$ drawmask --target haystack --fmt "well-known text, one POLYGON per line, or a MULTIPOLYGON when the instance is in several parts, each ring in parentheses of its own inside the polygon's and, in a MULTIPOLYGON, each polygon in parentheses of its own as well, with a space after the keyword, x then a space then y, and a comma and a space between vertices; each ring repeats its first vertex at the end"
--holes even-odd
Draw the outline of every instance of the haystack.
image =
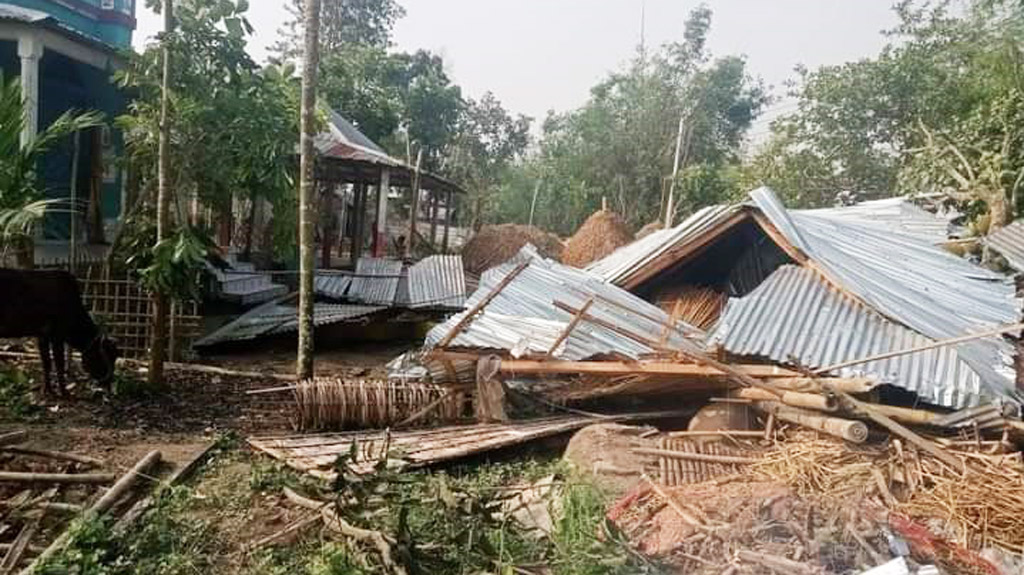
POLYGON ((656 220, 647 224, 636 233, 635 238, 637 240, 643 239, 645 237, 663 229, 663 225, 660 220, 656 220))
POLYGON ((557 236, 532 226, 509 224, 500 225, 484 226, 464 247, 462 253, 465 268, 469 273, 477 275, 514 257, 525 244, 533 244, 543 256, 560 261, 563 250, 563 244, 557 236))
POLYGON ((595 213, 585 221, 573 237, 568 240, 563 255, 563 263, 572 266, 581 268, 608 255, 617 249, 632 242, 633 238, 627 225, 618 214, 608 210, 602 210, 595 213))

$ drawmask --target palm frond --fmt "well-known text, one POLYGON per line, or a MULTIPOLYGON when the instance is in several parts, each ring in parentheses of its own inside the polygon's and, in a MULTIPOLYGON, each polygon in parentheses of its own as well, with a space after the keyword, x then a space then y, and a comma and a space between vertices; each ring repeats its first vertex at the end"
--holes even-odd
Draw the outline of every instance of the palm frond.
POLYGON ((13 238, 26 236, 30 234, 34 225, 42 219, 46 213, 63 204, 64 200, 54 199, 36 201, 19 208, 0 209, 0 243, 6 242, 13 238))

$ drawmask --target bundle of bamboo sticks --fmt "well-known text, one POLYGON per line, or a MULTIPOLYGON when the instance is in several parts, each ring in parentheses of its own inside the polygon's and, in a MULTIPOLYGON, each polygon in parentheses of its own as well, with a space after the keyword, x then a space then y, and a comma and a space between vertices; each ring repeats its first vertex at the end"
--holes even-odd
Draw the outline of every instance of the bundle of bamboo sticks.
POLYGON ((350 381, 337 378, 317 378, 297 385, 293 390, 296 406, 296 427, 301 430, 314 430, 323 431, 348 429, 388 427, 399 423, 429 407, 430 411, 418 419, 420 423, 453 421, 460 416, 463 399, 459 394, 452 394, 450 388, 429 384, 375 380, 350 381))
POLYGON ((687 287, 677 293, 663 294, 659 299, 659 306, 675 318, 702 329, 707 329, 717 321, 727 300, 727 296, 710 288, 687 287))

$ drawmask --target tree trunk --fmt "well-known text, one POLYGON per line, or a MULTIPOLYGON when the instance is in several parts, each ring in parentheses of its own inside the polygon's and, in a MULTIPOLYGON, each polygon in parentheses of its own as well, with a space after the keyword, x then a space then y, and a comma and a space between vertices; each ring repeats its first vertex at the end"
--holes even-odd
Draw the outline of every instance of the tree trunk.
MULTIPOLYGON (((171 192, 169 188, 170 134, 169 118, 170 94, 170 35, 174 29, 173 12, 173 0, 163 0, 164 20, 164 34, 169 37, 164 38, 160 127, 158 160, 157 243, 169 238, 171 192)), ((167 295, 158 290, 154 295, 154 309, 153 332, 148 379, 151 384, 162 385, 164 378, 164 363, 166 358, 167 338, 167 328, 169 312, 169 299, 167 295)))
POLYGON ((315 249, 314 241, 315 227, 315 166, 314 147, 319 55, 320 0, 306 0, 304 14, 305 46, 302 89, 300 203, 300 273, 298 323, 299 332, 297 366, 297 378, 301 381, 312 377, 314 368, 314 302, 313 281, 315 249))

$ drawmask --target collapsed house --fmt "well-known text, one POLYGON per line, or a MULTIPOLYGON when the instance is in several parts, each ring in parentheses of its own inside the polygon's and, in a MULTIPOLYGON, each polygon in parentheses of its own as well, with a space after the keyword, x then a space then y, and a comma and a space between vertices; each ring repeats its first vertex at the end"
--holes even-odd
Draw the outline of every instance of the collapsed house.
POLYGON ((927 211, 904 218, 874 218, 870 210, 847 208, 824 210, 787 210, 769 189, 752 191, 749 204, 704 208, 673 229, 660 231, 618 251, 587 268, 590 273, 677 313, 684 320, 713 293, 717 304, 706 341, 709 348, 719 348, 730 356, 827 371, 842 377, 864 377, 914 393, 923 402, 955 409, 990 402, 1019 404, 1021 396, 1015 384, 1014 347, 998 335, 933 350, 847 366, 845 362, 922 346, 1019 322, 1022 307, 1012 281, 936 247, 944 234, 942 221, 929 222, 927 211))

